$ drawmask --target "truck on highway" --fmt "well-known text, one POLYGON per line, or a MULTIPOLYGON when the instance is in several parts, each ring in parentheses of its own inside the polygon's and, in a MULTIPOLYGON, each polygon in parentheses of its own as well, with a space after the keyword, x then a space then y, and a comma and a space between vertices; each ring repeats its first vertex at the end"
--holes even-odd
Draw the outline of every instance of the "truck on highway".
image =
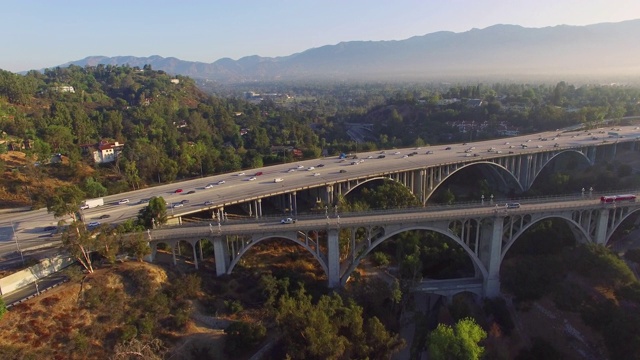
POLYGON ((89 199, 85 200, 83 204, 80 207, 80 209, 88 209, 104 205, 104 199, 102 198, 98 198, 94 199, 89 199))

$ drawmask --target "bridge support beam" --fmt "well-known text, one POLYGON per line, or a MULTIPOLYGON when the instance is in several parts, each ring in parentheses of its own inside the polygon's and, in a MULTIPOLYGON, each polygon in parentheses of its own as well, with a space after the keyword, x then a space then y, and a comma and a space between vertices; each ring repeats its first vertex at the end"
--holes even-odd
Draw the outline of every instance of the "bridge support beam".
POLYGON ((502 241, 504 222, 504 218, 500 216, 495 216, 491 222, 483 226, 482 233, 480 253, 480 258, 484 264, 487 270, 487 275, 483 282, 483 296, 489 298, 493 298, 500 295, 500 281, 499 274, 501 262, 501 255, 502 241))
POLYGON ((214 256, 215 256, 216 274, 217 276, 221 276, 226 274, 229 263, 227 253, 226 242, 222 238, 218 236, 213 238, 214 256))
POLYGON ((328 230, 327 243, 327 265, 328 271, 327 275, 328 279, 328 287, 331 288, 340 287, 340 272, 339 235, 339 230, 333 229, 328 230))
POLYGON ((608 209, 601 209, 598 214, 597 222, 596 226, 595 239, 594 238, 595 244, 606 245, 607 237, 607 233, 609 218, 610 213, 608 209))

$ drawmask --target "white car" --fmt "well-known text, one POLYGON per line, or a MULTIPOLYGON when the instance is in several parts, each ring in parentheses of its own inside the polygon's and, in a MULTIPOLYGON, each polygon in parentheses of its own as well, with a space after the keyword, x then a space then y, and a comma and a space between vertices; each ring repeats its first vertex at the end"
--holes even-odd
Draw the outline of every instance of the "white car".
POLYGON ((205 206, 209 206, 214 204, 214 202, 210 200, 209 201, 205 201, 204 204, 205 206))
POLYGON ((223 180, 221 180, 216 183, 219 185, 225 184, 225 181, 223 180))
POLYGON ((299 165, 298 164, 297 169, 304 169, 304 166, 303 165, 299 165))
POLYGON ((297 170, 292 168, 287 171, 289 173, 295 172, 297 170))
POLYGON ((82 210, 89 209, 89 205, 84 204, 86 205, 81 205, 80 208, 82 210))
POLYGON ((291 218, 281 219, 281 224, 292 224, 296 222, 296 220, 291 218))
POLYGON ((312 171, 316 168, 312 166, 308 168, 307 167, 307 171, 312 171))
POLYGON ((253 177, 248 178, 247 181, 253 181, 257 179, 254 175, 253 177))
POLYGON ((312 175, 314 176, 320 176, 320 173, 317 172, 312 175))
POLYGON ((237 176, 244 176, 245 174, 245 172, 240 172, 242 173, 238 173, 237 176))
POLYGON ((213 184, 209 184, 205 186, 205 189, 210 189, 214 187, 214 185, 213 184))
POLYGON ((118 204, 120 205, 129 203, 129 199, 123 199, 119 201, 118 204))
POLYGON ((283 178, 275 178, 274 181, 274 183, 282 182, 283 180, 283 178))
POLYGON ((374 156, 371 155, 367 156, 367 159, 373 159, 373 157, 374 156))
POLYGON ((402 154, 398 151, 394 152, 394 155, 398 155, 402 154))
POLYGON ((174 205, 173 203, 173 208, 177 208, 182 207, 185 205, 182 203, 175 203, 174 205))

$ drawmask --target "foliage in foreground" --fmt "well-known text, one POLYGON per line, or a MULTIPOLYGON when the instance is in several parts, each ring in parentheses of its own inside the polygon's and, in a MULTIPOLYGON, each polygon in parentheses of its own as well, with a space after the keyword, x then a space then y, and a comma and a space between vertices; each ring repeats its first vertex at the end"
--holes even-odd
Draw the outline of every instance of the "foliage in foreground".
POLYGON ((312 296, 306 293, 302 284, 298 290, 289 295, 287 283, 281 283, 285 288, 276 296, 270 296, 274 305, 273 312, 276 324, 282 336, 282 357, 288 357, 294 359, 336 359, 340 358, 363 359, 386 359, 404 347, 404 340, 386 330, 385 326, 375 316, 367 319, 363 316, 363 308, 350 301, 344 302, 341 296, 335 293, 321 296, 317 302, 313 301, 312 296))
POLYGON ((442 323, 429 335, 428 344, 428 348, 430 359, 435 360, 476 360, 482 358, 484 351, 484 347, 480 346, 479 342, 485 339, 487 335, 485 331, 471 318, 460 319, 453 327, 442 323))

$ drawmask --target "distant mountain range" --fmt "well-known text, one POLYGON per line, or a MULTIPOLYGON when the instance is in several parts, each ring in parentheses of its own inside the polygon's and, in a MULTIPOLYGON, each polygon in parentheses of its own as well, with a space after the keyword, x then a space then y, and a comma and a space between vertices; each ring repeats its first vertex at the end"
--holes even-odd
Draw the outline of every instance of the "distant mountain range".
POLYGON ((145 57, 121 56, 115 57, 93 56, 61 65, 63 67, 72 64, 81 66, 103 64, 139 66, 151 65, 153 69, 203 79, 208 79, 221 82, 237 82, 291 80, 440 80, 455 78, 527 78, 569 75, 593 78, 635 76, 640 75, 639 19, 616 23, 606 23, 583 26, 560 26, 541 28, 528 28, 512 25, 497 25, 482 29, 473 29, 463 33, 438 32, 398 41, 353 41, 313 48, 300 53, 275 58, 255 56, 244 57, 238 60, 223 58, 210 64, 157 56, 145 57))

